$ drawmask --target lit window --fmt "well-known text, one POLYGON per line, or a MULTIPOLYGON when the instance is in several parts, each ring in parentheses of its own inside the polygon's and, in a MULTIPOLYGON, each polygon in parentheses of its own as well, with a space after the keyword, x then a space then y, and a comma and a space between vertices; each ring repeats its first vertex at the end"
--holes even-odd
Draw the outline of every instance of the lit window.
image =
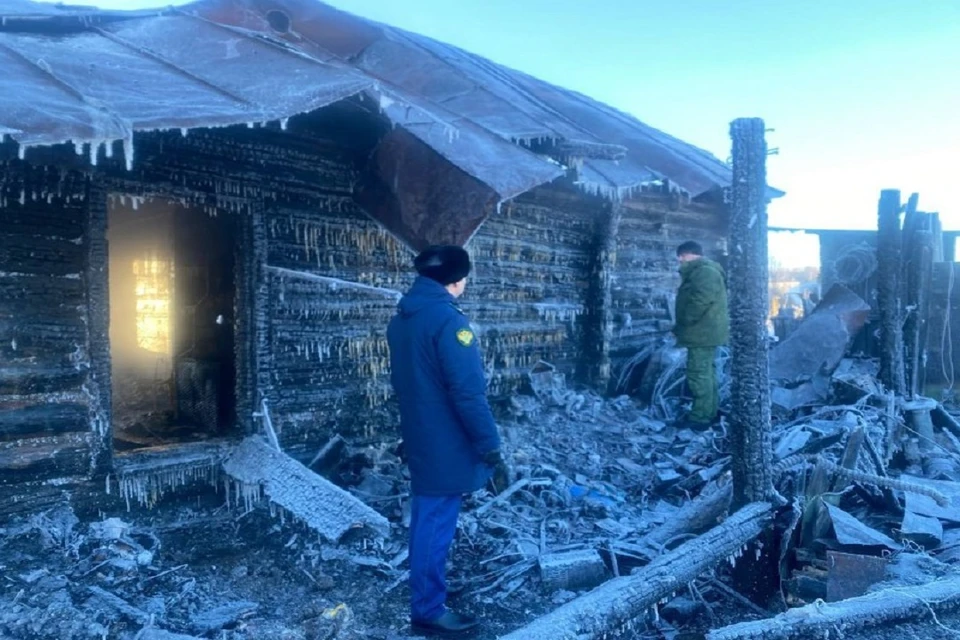
POLYGON ((171 321, 172 275, 172 266, 171 262, 154 258, 133 261, 136 303, 136 324, 137 344, 140 348, 153 353, 170 355, 171 351, 170 331, 171 321))

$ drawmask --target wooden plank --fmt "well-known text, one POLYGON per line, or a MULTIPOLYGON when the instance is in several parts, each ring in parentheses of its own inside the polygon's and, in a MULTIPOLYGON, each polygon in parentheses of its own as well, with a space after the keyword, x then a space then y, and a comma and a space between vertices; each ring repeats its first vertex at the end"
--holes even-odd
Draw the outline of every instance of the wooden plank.
POLYGON ((257 500, 262 496, 301 520, 328 540, 336 542, 349 530, 362 525, 384 535, 390 528, 386 519, 354 496, 326 480, 295 460, 274 449, 257 436, 243 441, 224 463, 223 469, 235 482, 236 494, 249 502, 257 500))
POLYGON ((72 366, 50 363, 33 363, 28 362, 0 366, 0 395, 20 395, 48 393, 79 390, 86 377, 86 373, 72 366))
POLYGON ((38 275, 66 276, 72 274, 77 274, 82 271, 84 250, 83 246, 69 240, 31 236, 5 236, 0 236, 0 271, 38 275), (4 243, 4 238, 10 242, 4 243))
POLYGON ((89 473, 91 460, 90 455, 98 436, 90 432, 86 432, 0 442, 0 485, 8 485, 24 482, 71 476, 81 476, 89 473))
POLYGON ((14 243, 19 237, 41 234, 47 237, 75 241, 81 238, 83 233, 82 214, 82 208, 67 208, 44 206, 10 206, 4 210, 2 225, 0 225, 0 243, 9 241, 14 243))
POLYGON ((85 402, 70 400, 57 402, 57 398, 64 395, 71 396, 76 394, 40 394, 32 396, 19 396, 30 400, 13 399, 0 397, 0 440, 9 440, 29 434, 57 434, 88 431, 90 427, 89 409, 85 402), (50 402, 43 402, 43 398, 49 398, 50 402))
POLYGON ((45 481, 17 482, 15 486, 7 486, 0 490, 0 522, 7 522, 14 518, 44 511, 64 503, 65 496, 69 495, 71 504, 79 513, 78 502, 82 500, 87 505, 85 498, 103 494, 103 482, 93 484, 84 477, 78 476, 60 477, 56 483, 45 481))

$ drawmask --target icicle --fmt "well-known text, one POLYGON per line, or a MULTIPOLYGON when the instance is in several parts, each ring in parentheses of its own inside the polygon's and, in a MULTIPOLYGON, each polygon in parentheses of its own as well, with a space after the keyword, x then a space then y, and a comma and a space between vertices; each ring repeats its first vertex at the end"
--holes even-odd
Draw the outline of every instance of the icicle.
POLYGON ((113 152, 114 142, 115 141, 111 140, 104 143, 105 149, 105 157, 109 159, 113 158, 113 152))
POLYGON ((76 155, 80 156, 84 156, 84 143, 81 141, 75 141, 74 146, 76 155))
POLYGON ((133 167, 135 147, 134 146, 133 133, 131 132, 129 136, 124 139, 123 144, 126 167, 127 171, 132 171, 133 167))
POLYGON ((394 100, 388 96, 380 92, 379 99, 379 107, 380 111, 384 111, 388 109, 395 104, 394 100))
POLYGON ((92 166, 97 166, 99 151, 100 143, 91 141, 89 151, 89 161, 92 166))
POLYGON ((289 118, 284 118, 280 120, 280 126, 282 131, 286 131, 288 127, 289 118))
POLYGON ((18 159, 22 161, 23 160, 25 160, 26 150, 27 149, 26 145, 20 144, 18 150, 18 159))

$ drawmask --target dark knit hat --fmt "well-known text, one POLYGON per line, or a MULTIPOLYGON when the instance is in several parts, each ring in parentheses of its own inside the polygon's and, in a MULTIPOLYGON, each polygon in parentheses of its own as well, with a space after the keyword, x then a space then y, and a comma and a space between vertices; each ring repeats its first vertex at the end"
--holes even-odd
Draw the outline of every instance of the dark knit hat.
POLYGON ((468 276, 471 270, 471 264, 468 252, 461 247, 453 245, 445 245, 443 246, 431 246, 422 251, 414 260, 414 266, 420 275, 436 281, 445 286, 458 282, 468 276))

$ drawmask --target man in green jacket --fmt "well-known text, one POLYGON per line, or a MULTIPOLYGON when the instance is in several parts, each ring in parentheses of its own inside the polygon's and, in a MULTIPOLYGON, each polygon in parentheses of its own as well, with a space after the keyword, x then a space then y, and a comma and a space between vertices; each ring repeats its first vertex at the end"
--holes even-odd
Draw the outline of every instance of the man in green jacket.
POLYGON ((686 426, 702 430, 709 428, 718 419, 719 391, 715 368, 717 348, 727 342, 729 335, 729 323, 725 273, 720 265, 704 257, 702 248, 697 242, 689 241, 678 246, 676 254, 680 263, 681 284, 676 299, 676 322, 674 330, 678 346, 687 347, 687 383, 693 398, 692 408, 686 419, 686 426))

